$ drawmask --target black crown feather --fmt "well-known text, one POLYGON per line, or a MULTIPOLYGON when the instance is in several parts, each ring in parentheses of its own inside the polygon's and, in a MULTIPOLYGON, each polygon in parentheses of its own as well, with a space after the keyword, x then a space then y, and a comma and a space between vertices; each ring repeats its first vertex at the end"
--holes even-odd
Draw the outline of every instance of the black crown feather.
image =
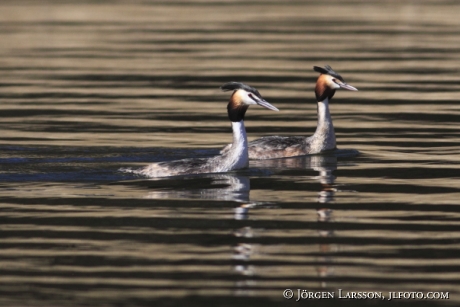
POLYGON ((324 68, 316 66, 314 66, 314 71, 318 72, 322 74, 327 74, 332 76, 342 81, 344 81, 342 77, 337 73, 333 70, 332 70, 331 66, 327 65, 326 64, 324 68))
POLYGON ((232 91, 236 90, 241 89, 254 94, 259 97, 262 98, 258 90, 250 86, 243 83, 237 82, 230 82, 225 84, 220 87, 222 91, 232 91))

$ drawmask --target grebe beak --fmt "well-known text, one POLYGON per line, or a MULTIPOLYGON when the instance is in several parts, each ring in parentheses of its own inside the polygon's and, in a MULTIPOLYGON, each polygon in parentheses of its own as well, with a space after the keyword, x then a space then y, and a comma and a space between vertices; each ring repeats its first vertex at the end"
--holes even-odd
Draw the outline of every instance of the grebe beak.
POLYGON ((262 101, 258 101, 257 104, 268 109, 275 111, 279 111, 280 110, 266 101, 264 100, 260 100, 262 101))
POLYGON ((358 89, 350 85, 345 83, 343 83, 339 84, 340 87, 344 89, 346 89, 352 91, 358 91, 358 89))
POLYGON ((275 111, 279 111, 279 109, 269 103, 265 100, 259 97, 253 96, 253 98, 257 104, 265 108, 275 111))

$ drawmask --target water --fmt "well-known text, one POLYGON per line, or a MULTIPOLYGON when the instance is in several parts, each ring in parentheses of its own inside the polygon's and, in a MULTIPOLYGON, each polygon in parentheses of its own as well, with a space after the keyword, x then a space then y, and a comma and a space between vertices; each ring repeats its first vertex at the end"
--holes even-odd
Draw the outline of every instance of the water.
POLYGON ((2 1, 0 11, 0 306, 191 306, 218 305, 277 306, 288 303, 282 296, 284 290, 298 290, 334 292, 337 298, 301 301, 296 303, 329 306, 381 305, 446 306, 459 304, 460 195, 459 100, 459 4, 451 1, 421 1, 365 3, 358 1, 254 1, 249 3, 240 1, 89 1, 46 1, 37 4, 31 1, 2 1), (155 161, 215 155, 232 137, 225 111, 229 95, 217 89, 227 81, 241 81, 256 87, 267 100, 282 111, 276 113, 252 106, 245 120, 250 140, 265 135, 311 135, 316 125, 316 109, 313 90, 317 75, 311 66, 329 64, 360 92, 337 91, 331 106, 340 152, 336 155, 253 162, 247 170, 225 174, 149 180, 117 171, 123 167, 139 167, 155 161), (370 300, 338 299, 339 291, 376 291, 388 298, 390 291, 449 292, 449 299, 370 300))

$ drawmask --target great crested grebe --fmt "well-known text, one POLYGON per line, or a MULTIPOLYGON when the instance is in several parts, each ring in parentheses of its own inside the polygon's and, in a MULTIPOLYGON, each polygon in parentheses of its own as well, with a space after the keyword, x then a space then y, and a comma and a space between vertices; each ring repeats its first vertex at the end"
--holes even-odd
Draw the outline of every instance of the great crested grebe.
MULTIPOLYGON (((328 65, 324 67, 313 66, 315 71, 321 73, 317 81, 315 89, 317 104, 318 121, 315 133, 311 137, 295 136, 288 137, 280 136, 268 136, 249 142, 249 159, 268 159, 288 157, 320 153, 324 151, 336 149, 336 141, 334 129, 328 105, 334 95, 336 90, 341 88, 357 92, 356 88, 346 83, 343 78, 328 65)), ((228 144, 220 153, 224 153, 232 147, 232 144, 228 144)))
POLYGON ((232 124, 233 136, 232 148, 221 155, 209 158, 192 158, 173 161, 169 161, 154 163, 138 170, 131 170, 131 172, 149 177, 163 177, 207 173, 219 173, 247 167, 249 163, 247 138, 244 123, 244 117, 247 110, 250 105, 259 105, 271 110, 278 111, 278 109, 263 99, 258 90, 245 84, 237 82, 229 82, 220 87, 224 91, 234 91, 227 106, 228 116, 232 124))

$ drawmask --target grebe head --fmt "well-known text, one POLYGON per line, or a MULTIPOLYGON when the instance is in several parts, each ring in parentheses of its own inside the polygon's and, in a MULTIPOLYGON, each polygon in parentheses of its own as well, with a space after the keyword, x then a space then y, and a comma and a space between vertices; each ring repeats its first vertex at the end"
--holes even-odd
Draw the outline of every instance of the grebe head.
POLYGON ((335 93, 336 90, 341 88, 353 91, 359 91, 356 88, 346 83, 342 77, 337 73, 327 64, 324 68, 316 66, 314 66, 314 70, 321 73, 317 81, 315 90, 317 101, 322 101, 327 98, 331 99, 335 93))
POLYGON ((258 90, 245 84, 237 82, 230 82, 221 86, 222 91, 233 91, 230 101, 227 107, 229 117, 232 122, 237 122, 243 120, 246 111, 250 105, 259 105, 270 110, 279 111, 278 109, 263 99, 258 90))

